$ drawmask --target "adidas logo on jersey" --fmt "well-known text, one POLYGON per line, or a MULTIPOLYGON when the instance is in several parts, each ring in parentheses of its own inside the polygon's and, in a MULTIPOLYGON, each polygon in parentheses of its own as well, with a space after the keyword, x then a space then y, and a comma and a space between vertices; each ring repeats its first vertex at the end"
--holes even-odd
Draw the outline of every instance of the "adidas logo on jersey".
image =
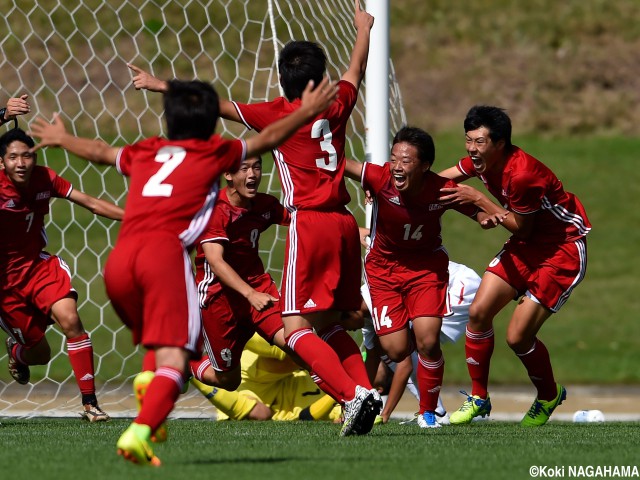
POLYGON ((12 198, 5 203, 4 208, 14 208, 17 206, 12 198))
POLYGON ((88 373, 81 378, 80 377, 80 381, 88 381, 94 379, 94 376, 92 374, 88 373))
POLYGON ((478 363, 473 357, 468 357, 465 362, 471 365, 479 365, 479 361, 478 363))
POLYGON ((306 303, 304 304, 303 308, 312 308, 316 307, 316 306, 315 302, 312 299, 308 299, 306 303))
POLYGON ((397 205, 401 205, 401 202, 398 196, 394 196, 394 197, 389 198, 389 202, 397 205))

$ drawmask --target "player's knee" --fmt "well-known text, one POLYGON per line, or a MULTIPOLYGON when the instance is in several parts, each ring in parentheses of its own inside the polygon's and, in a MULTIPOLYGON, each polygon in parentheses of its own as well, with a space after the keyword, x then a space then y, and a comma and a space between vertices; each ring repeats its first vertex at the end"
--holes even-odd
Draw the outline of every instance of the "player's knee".
POLYGON ((85 332, 82 322, 77 314, 71 314, 58 319, 58 323, 63 333, 67 339, 72 339, 84 334, 85 332))
POLYGON ((390 360, 396 363, 400 362, 412 353, 408 346, 403 347, 392 347, 386 350, 387 355, 390 360))
POLYGON ((469 319, 468 326, 470 330, 475 331, 483 331, 489 328, 491 328, 493 317, 489 314, 488 310, 479 305, 473 304, 469 308, 469 319))
POLYGON ((532 345, 535 340, 523 335, 521 332, 511 332, 507 331, 506 341, 509 347, 517 354, 524 353, 531 349, 532 345))

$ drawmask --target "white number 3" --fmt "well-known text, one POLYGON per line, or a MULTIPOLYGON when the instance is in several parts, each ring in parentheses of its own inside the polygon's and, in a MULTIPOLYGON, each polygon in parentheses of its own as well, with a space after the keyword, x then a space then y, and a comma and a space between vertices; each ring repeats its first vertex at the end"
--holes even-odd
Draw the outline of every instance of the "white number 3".
POLYGON ((337 168, 337 154, 332 142, 332 134, 329 123, 327 119, 320 119, 313 123, 311 131, 311 137, 315 139, 318 138, 322 138, 320 145, 321 149, 328 154, 328 159, 322 158, 316 158, 316 167, 334 172, 337 168))
POLYGON ((162 164, 159 170, 149 178, 142 191, 142 195, 146 197, 170 197, 173 189, 173 185, 166 183, 162 183, 183 161, 186 156, 186 152, 182 147, 170 146, 160 148, 154 160, 162 164))

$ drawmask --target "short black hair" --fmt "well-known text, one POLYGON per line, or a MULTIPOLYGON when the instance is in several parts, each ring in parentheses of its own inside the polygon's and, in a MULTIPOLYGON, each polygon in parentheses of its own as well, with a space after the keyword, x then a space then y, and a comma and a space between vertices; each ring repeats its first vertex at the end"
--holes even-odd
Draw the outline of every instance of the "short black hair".
POLYGON ((510 149, 512 145, 511 140, 512 128, 511 121, 505 110, 499 107, 482 105, 474 105, 468 112, 464 121, 464 127, 465 133, 484 127, 488 129, 490 139, 495 143, 501 140, 505 140, 505 148, 510 149))
POLYGON ((281 50, 278 63, 280 78, 280 83, 283 89, 285 97, 290 101, 300 98, 309 81, 313 80, 316 87, 321 82, 326 70, 326 55, 322 49, 318 44, 307 41, 291 41, 281 50))
POLYGON ((218 96, 212 85, 201 81, 189 81, 169 80, 168 88, 164 95, 164 107, 167 126, 167 135, 170 140, 182 140, 192 138, 207 140, 214 134, 220 113, 218 96))
POLYGON ((1 136, 0 137, 0 157, 4 158, 6 152, 9 145, 15 141, 19 141, 25 144, 30 148, 33 148, 35 145, 33 138, 28 135, 25 131, 19 128, 15 128, 8 131, 1 136))
POLYGON ((403 142, 411 145, 415 147, 417 151, 419 159, 421 163, 428 163, 431 167, 435 160, 435 147, 433 139, 426 131, 416 127, 403 126, 396 134, 393 140, 393 145, 403 142))

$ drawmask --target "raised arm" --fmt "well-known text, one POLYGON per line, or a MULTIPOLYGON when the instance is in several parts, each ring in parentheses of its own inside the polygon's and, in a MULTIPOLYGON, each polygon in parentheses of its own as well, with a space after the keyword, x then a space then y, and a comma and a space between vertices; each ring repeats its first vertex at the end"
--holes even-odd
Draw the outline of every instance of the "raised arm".
POLYGON ((16 118, 16 116, 26 114, 30 112, 30 105, 27 100, 29 95, 24 94, 19 97, 11 98, 9 99, 5 108, 0 110, 2 113, 0 116, 0 125, 8 122, 16 118))
POLYGON ((374 18, 360 7, 360 0, 355 0, 355 4, 354 25, 357 31, 356 38, 352 52, 348 69, 343 75, 342 79, 352 84, 358 89, 365 73, 368 59, 371 29, 374 23, 374 18))
POLYGON ((111 219, 121 221, 124 215, 124 210, 120 207, 110 202, 100 199, 94 197, 78 190, 74 189, 71 193, 68 198, 72 202, 85 208, 94 214, 102 216, 111 219))
POLYGON ((223 284, 243 295, 256 310, 261 311, 271 306, 278 299, 266 293, 258 292, 243 280, 237 273, 224 259, 224 245, 214 242, 207 242, 202 244, 203 250, 206 260, 209 264, 213 272, 223 284))
POLYGON ((133 64, 127 63, 127 67, 134 73, 132 80, 134 87, 138 90, 142 89, 154 92, 164 92, 168 91, 168 82, 161 80, 133 64))
POLYGON ((247 149, 246 157, 256 156, 269 151, 282 143, 292 135, 301 127, 328 108, 334 102, 337 97, 337 87, 325 77, 321 83, 314 89, 313 81, 309 82, 302 95, 301 100, 301 106, 290 114, 269 125, 258 134, 246 140, 247 149))
POLYGON ((31 125, 29 135, 39 138, 40 142, 31 150, 34 151, 49 146, 62 148, 78 156, 94 163, 101 164, 115 165, 117 157, 120 147, 112 147, 101 140, 78 137, 72 135, 67 132, 64 124, 57 113, 55 113, 51 124, 42 118, 37 118, 31 125))

